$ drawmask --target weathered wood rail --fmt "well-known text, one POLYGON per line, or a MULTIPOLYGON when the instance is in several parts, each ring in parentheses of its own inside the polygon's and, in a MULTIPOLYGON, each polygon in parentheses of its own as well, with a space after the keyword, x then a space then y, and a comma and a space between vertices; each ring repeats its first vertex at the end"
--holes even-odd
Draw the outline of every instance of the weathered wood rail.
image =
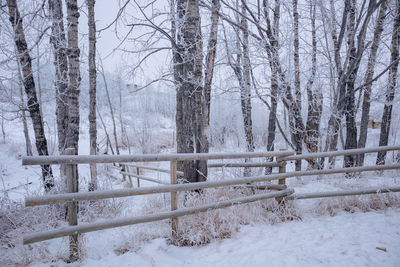
MULTIPOLYGON (((293 189, 287 188, 285 179, 293 177, 333 174, 400 169, 400 164, 369 166, 286 172, 286 162, 294 160, 327 157, 396 150, 400 150, 400 146, 382 147, 296 155, 292 151, 244 153, 213 153, 154 155, 100 156, 88 156, 66 155, 54 157, 49 156, 33 157, 23 157, 22 165, 65 164, 66 168, 69 192, 61 194, 32 197, 26 197, 25 206, 34 206, 68 202, 69 226, 58 229, 26 235, 23 239, 24 244, 32 243, 64 236, 70 236, 70 259, 76 259, 78 242, 77 235, 83 233, 135 224, 167 219, 171 219, 171 226, 173 239, 177 233, 178 217, 214 209, 224 208, 233 205, 247 203, 270 198, 274 198, 278 201, 312 198, 328 197, 395 192, 400 192, 400 186, 367 188, 363 189, 327 192, 320 192, 295 194, 293 189), (87 224, 78 225, 77 210, 77 202, 87 200, 94 200, 152 194, 171 193, 171 211, 137 217, 117 219, 87 224), (140 174, 138 168, 136 173, 121 170, 121 174, 138 178, 138 188, 133 188, 87 192, 79 192, 76 185, 75 169, 77 164, 110 163, 122 163, 132 167, 170 173, 170 184, 140 174), (210 181, 195 183, 177 184, 177 177, 180 173, 176 169, 176 161, 194 160, 256 158, 276 157, 276 162, 244 163, 209 163, 207 167, 279 167, 279 173, 275 174, 236 178, 229 180, 210 181), (262 186, 267 189, 280 191, 258 194, 204 205, 196 207, 178 209, 177 200, 177 192, 220 187, 224 186, 251 187, 251 183, 260 182, 270 182, 278 179, 278 184, 267 183, 262 186), (170 169, 165 169, 134 164, 128 162, 149 162, 152 161, 170 161, 170 169), (139 179, 159 183, 162 185, 144 187, 140 188, 139 179)), ((73 154, 70 150, 69 154, 73 154)))

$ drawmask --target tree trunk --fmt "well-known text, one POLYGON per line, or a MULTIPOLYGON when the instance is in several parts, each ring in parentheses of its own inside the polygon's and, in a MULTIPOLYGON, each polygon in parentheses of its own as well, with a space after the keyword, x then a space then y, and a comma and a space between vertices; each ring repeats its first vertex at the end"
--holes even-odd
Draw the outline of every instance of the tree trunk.
MULTIPOLYGON (((211 25, 209 38, 207 48, 207 53, 205 61, 204 88, 204 94, 203 113, 201 129, 201 140, 200 153, 209 153, 209 139, 210 115, 211 93, 211 88, 213 77, 215 63, 217 42, 218 34, 218 24, 219 16, 220 0, 213 0, 212 4, 211 25)), ((208 170, 207 169, 207 161, 199 161, 198 167, 204 177, 207 177, 208 170)))
MULTIPOLYGON (((179 1, 177 2, 178 17, 181 17, 180 13, 184 13, 184 18, 181 31, 178 29, 182 36, 178 35, 177 43, 181 42, 183 55, 181 74, 178 69, 176 76, 182 75, 178 78, 179 86, 177 98, 177 135, 180 134, 181 136, 177 137, 177 141, 181 147, 178 147, 178 152, 189 153, 198 152, 201 150, 201 137, 198 133, 199 125, 204 114, 202 110, 203 105, 202 68, 202 38, 200 29, 199 0, 188 0, 183 3, 179 1), (185 7, 185 11, 179 10, 185 7)), ((196 182, 205 180, 206 177, 198 170, 199 162, 191 161, 184 161, 184 179, 188 182, 196 182)), ((179 58, 174 66, 179 67, 179 58)))
POLYGON ((116 124, 114 111, 111 100, 110 96, 107 82, 104 71, 103 66, 101 59, 100 60, 100 65, 101 69, 100 73, 101 73, 104 83, 106 94, 108 105, 110 110, 110 114, 112 119, 113 127, 113 134, 115 145, 117 155, 119 155, 120 154, 117 136, 116 124))
MULTIPOLYGON (((96 61, 96 34, 95 11, 95 0, 87 0, 88 12, 88 16, 89 38, 89 103, 89 123, 90 145, 90 155, 97 155, 97 136, 96 113, 96 80, 97 76, 96 61)), ((97 189, 97 175, 96 164, 90 164, 90 176, 89 191, 93 191, 97 189)))
MULTIPOLYGON (((391 49, 391 61, 392 66, 389 70, 387 91, 386 92, 386 99, 383 112, 382 119, 380 136, 379 141, 379 146, 388 146, 388 141, 392 114, 393 102, 397 81, 397 76, 399 61, 399 54, 400 32, 400 5, 397 1, 396 9, 396 13, 394 21, 392 38, 391 49)), ((376 164, 379 165, 385 165, 386 152, 379 152, 377 157, 376 164)))
MULTIPOLYGON (((359 90, 364 92, 363 98, 362 111, 360 130, 360 134, 358 142, 358 148, 365 148, 367 138, 370 107, 371 95, 372 84, 370 82, 373 78, 376 61, 376 57, 379 46, 381 35, 383 31, 383 25, 386 15, 387 5, 387 1, 383 1, 381 5, 378 17, 377 17, 373 40, 371 47, 371 51, 368 59, 368 63, 364 81, 367 85, 359 90)), ((364 154, 360 154, 357 158, 357 166, 363 166, 364 162, 364 154)))
POLYGON ((43 110, 42 93, 41 83, 40 74, 40 55, 39 44, 37 44, 37 64, 37 83, 38 95, 38 99, 40 110, 40 114, 44 121, 43 110))
MULTIPOLYGON (((79 98, 80 90, 79 88, 81 79, 80 72, 80 50, 78 44, 78 20, 80 15, 78 7, 77 0, 66 0, 67 9, 68 37, 68 47, 67 51, 68 63, 68 73, 69 79, 67 95, 68 93, 68 124, 66 138, 66 148, 73 148, 76 155, 78 154, 79 148, 79 125, 80 121, 79 98)), ((79 185, 78 167, 76 169, 77 184, 79 185)))
MULTIPOLYGON (((173 65, 174 81, 176 88, 176 133, 177 153, 183 153, 184 149, 183 139, 183 90, 183 79, 183 53, 184 49, 183 42, 183 22, 185 14, 184 0, 176 0, 176 12, 175 7, 173 0, 171 3, 171 12, 172 16, 171 23, 171 36, 173 36, 173 42, 171 42, 172 50, 173 65)), ((184 167, 183 162, 177 162, 177 169, 184 172, 184 167)))
MULTIPOLYGON (((54 62, 56 77, 55 84, 56 94, 56 118, 57 124, 58 146, 59 154, 63 154, 66 147, 66 136, 68 125, 68 91, 68 76, 67 47, 64 28, 62 5, 62 0, 49 0, 49 13, 52 23, 52 33, 50 37, 50 42, 52 43, 54 51, 54 62)), ((61 173, 62 177, 65 174, 61 173)))
MULTIPOLYGON (((243 121, 244 125, 244 129, 246 141, 247 151, 253 152, 255 148, 254 144, 254 140, 252 120, 251 90, 251 74, 250 76, 251 68, 249 50, 249 41, 248 24, 246 18, 242 17, 241 22, 243 38, 242 42, 243 62, 243 67, 242 80, 240 88, 241 96, 241 102, 243 121)), ((251 176, 251 168, 244 168, 244 176, 251 176)), ((246 12, 245 7, 242 4, 242 12, 245 16, 246 12)), ((249 161, 245 158, 245 162, 249 161)))
MULTIPOLYGON (((302 103, 301 98, 300 70, 299 47, 299 16, 297 8, 297 0, 293 0, 293 4, 294 34, 294 55, 293 53, 294 61, 294 82, 295 100, 298 107, 300 114, 301 112, 302 103)), ((293 132, 293 138, 295 139, 296 151, 297 155, 302 153, 302 134, 295 124, 295 128, 293 132)), ((295 163, 295 170, 300 172, 301 168, 301 160, 297 160, 295 163)))
MULTIPOLYGON (((271 108, 269 113, 268 124, 267 150, 268 151, 274 151, 274 145, 276 133, 276 121, 277 115, 276 117, 277 107, 277 99, 278 89, 277 78, 275 73, 274 72, 271 76, 271 108)), ((268 166, 265 170, 265 174, 268 175, 272 173, 272 168, 268 166)), ((271 162, 273 161, 273 157, 269 157, 268 156, 267 161, 271 162)))
MULTIPOLYGON (((352 149, 357 148, 357 130, 355 118, 356 116, 355 95, 354 86, 364 49, 364 45, 366 34, 368 24, 373 13, 378 7, 374 1, 370 1, 368 6, 367 13, 357 37, 357 47, 356 44, 356 12, 357 4, 355 0, 350 1, 348 33, 349 62, 345 81, 346 85, 345 104, 346 130, 346 138, 345 149, 352 149)), ((355 165, 357 157, 357 155, 348 155, 344 157, 344 167, 351 167, 355 165)))
MULTIPOLYGON (((41 118, 39 103, 36 95, 35 84, 33 77, 32 66, 32 61, 28 51, 28 48, 23 28, 22 20, 17 5, 16 0, 7 0, 7 4, 9 12, 9 20, 14 31, 14 40, 18 53, 18 57, 22 70, 24 88, 28 100, 27 102, 34 129, 37 150, 39 155, 48 155, 47 141, 45 136, 42 117, 41 118)), ((42 165, 41 167, 44 186, 45 191, 49 191, 54 185, 54 179, 52 173, 51 165, 42 165)))
POLYGON ((17 62, 18 70, 19 85, 19 89, 21 105, 21 111, 23 127, 24 134, 26 147, 26 152, 27 156, 31 156, 33 155, 32 150, 32 146, 29 134, 29 130, 27 122, 25 109, 26 109, 23 92, 23 80, 21 76, 21 71, 20 64, 21 63, 17 62))
MULTIPOLYGON (((306 85, 306 89, 308 102, 307 116, 306 129, 306 134, 310 142, 311 152, 314 153, 318 152, 318 145, 320 138, 320 132, 319 127, 321 119, 323 103, 323 97, 322 93, 320 89, 312 89, 314 82, 316 71, 317 65, 317 49, 316 30, 315 19, 316 13, 316 9, 315 4, 311 3, 310 8, 310 16, 312 32, 312 62, 311 75, 308 80, 306 85)), ((311 169, 318 168, 322 168, 322 164, 314 165, 316 164, 310 164, 309 167, 311 169)), ((316 160, 312 161, 316 163, 316 160)))
MULTIPOLYGON (((345 113, 344 111, 346 122, 346 134, 345 149, 352 149, 357 148, 357 131, 355 119, 355 97, 354 86, 355 80, 357 75, 358 67, 353 67, 354 61, 356 61, 357 53, 354 39, 356 28, 355 29, 356 17, 356 4, 355 0, 351 0, 350 4, 348 30, 348 39, 349 61, 348 68, 347 72, 351 75, 345 80, 346 86, 346 91, 344 100, 345 104, 345 113)), ((354 166, 355 160, 355 156, 351 155, 346 155, 344 158, 344 167, 350 167, 354 166)))

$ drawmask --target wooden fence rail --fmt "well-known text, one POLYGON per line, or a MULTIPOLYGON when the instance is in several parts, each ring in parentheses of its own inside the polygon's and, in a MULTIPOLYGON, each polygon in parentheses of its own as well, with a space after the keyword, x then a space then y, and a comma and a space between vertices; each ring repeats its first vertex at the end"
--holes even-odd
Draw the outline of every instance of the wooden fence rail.
POLYGON ((400 146, 386 146, 382 147, 364 148, 356 149, 352 149, 336 151, 313 153, 300 154, 296 155, 283 156, 282 159, 283 160, 287 161, 305 159, 319 158, 330 157, 339 156, 350 155, 354 155, 368 153, 374 153, 378 152, 391 151, 400 150, 400 146))
POLYGON ((400 169, 400 164, 314 170, 286 172, 286 162, 292 160, 362 154, 394 150, 400 150, 400 146, 382 147, 296 155, 291 151, 268 152, 228 153, 202 153, 161 155, 157 154, 141 155, 118 155, 80 156, 74 155, 73 151, 67 150, 68 155, 56 156, 23 157, 22 165, 64 164, 67 172, 68 193, 33 197, 26 197, 25 206, 33 206, 68 202, 69 227, 38 233, 31 234, 24 237, 24 244, 32 243, 64 236, 70 236, 70 257, 72 261, 77 259, 77 234, 128 225, 167 219, 171 219, 171 226, 173 239, 177 232, 178 217, 214 209, 222 208, 237 204, 247 203, 270 198, 276 198, 279 203, 284 199, 300 199, 355 195, 394 192, 400 192, 400 186, 395 186, 383 188, 372 188, 352 190, 295 194, 293 189, 287 189, 285 179, 293 177, 373 171, 378 171, 400 169), (111 220, 88 224, 77 225, 77 208, 79 201, 125 197, 159 193, 171 193, 171 211, 136 217, 111 220), (244 163, 208 163, 208 167, 279 167, 279 173, 275 174, 236 178, 231 180, 221 180, 181 184, 177 184, 177 177, 183 174, 177 170, 176 161, 192 160, 233 159, 258 158, 259 157, 276 157, 276 162, 244 163), (131 177, 136 177, 138 181, 138 188, 121 189, 87 192, 78 192, 75 173, 77 164, 94 164, 96 163, 120 163, 122 168, 121 174, 129 177, 132 185, 131 177), (260 194, 208 204, 196 207, 178 209, 177 200, 177 192, 220 187, 224 186, 247 187, 255 188, 260 185, 250 183, 274 181, 278 179, 278 184, 263 184, 262 188, 281 191, 260 194), (163 172, 170 174, 170 184, 144 175, 140 175, 139 168, 163 172), (160 168, 136 165, 129 162, 148 162, 151 161, 170 161, 170 170, 160 168), (163 185, 140 188, 139 179, 141 179, 163 184, 163 185), (129 166, 136 168, 136 174, 128 170, 129 166))
POLYGON ((389 193, 394 192, 400 192, 400 186, 392 186, 388 187, 376 187, 368 188, 353 190, 343 190, 339 191, 321 192, 306 193, 294 194, 285 199, 292 200, 306 199, 317 198, 333 197, 344 196, 361 195, 372 194, 389 193))
POLYGON ((79 164, 102 163, 145 162, 168 161, 202 160, 223 159, 249 158, 272 157, 280 157, 292 155, 295 153, 291 151, 285 151, 279 152, 255 152, 233 153, 197 153, 163 154, 128 155, 78 155, 70 156, 66 155, 58 156, 28 156, 22 157, 22 165, 48 165, 71 164, 79 164))
POLYGON ((142 223, 156 221, 193 214, 200 212, 205 212, 210 210, 228 207, 234 205, 253 202, 265 199, 287 196, 294 193, 294 189, 287 189, 282 191, 260 194, 244 197, 227 200, 209 204, 203 205, 196 207, 186 208, 155 214, 141 216, 129 218, 125 218, 80 225, 76 226, 66 227, 54 230, 26 235, 23 239, 23 243, 27 244, 70 235, 79 233, 83 233, 101 230, 118 227, 142 223))
POLYGON ((258 176, 246 177, 229 180, 215 181, 181 184, 175 184, 150 187, 123 189, 119 189, 99 191, 72 193, 68 193, 53 195, 30 197, 25 198, 25 206, 32 206, 61 203, 69 201, 95 200, 109 198, 116 198, 132 196, 173 192, 197 190, 198 189, 212 188, 244 184, 259 182, 276 180, 293 177, 302 176, 310 176, 326 174, 332 174, 352 172, 389 170, 400 169, 400 164, 392 164, 394 165, 371 166, 358 167, 334 169, 304 171, 258 176))

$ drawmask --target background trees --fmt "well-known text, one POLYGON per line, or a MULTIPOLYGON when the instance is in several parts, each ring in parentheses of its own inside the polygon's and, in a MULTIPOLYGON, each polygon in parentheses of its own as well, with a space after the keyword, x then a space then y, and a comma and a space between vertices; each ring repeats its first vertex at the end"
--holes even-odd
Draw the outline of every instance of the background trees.
MULTIPOLYGON (((398 0, 374 0, 305 0, 281 1, 215 0, 123 1, 115 16, 98 28, 95 23, 102 23, 103 17, 94 18, 99 4, 92 0, 86 1, 87 13, 80 10, 77 1, 50 0, 45 2, 36 0, 29 3, 9 0, 2 8, 1 22, 11 19, 1 32, 1 95, 3 120, 20 118, 25 121, 26 153, 47 153, 42 148, 29 152, 29 122, 23 118, 26 109, 32 119, 36 140, 41 140, 40 147, 46 142, 45 135, 49 136, 49 147, 58 142, 58 153, 62 154, 66 147, 74 147, 78 152, 79 136, 89 130, 90 154, 96 154, 104 142, 119 154, 132 151, 157 152, 163 147, 185 153, 229 149, 256 150, 293 149, 298 153, 363 147, 378 144, 383 145, 396 143, 398 125, 390 122, 399 115, 395 103, 399 102, 396 90, 398 75, 398 0), (101 37, 108 31, 114 31, 117 42, 112 51, 102 52, 102 45, 111 41, 101 37), (111 66, 106 61, 114 55, 118 55, 118 64, 111 66), (18 81, 19 72, 25 94, 20 98, 18 81), (87 37, 84 26, 78 27, 80 20, 88 20, 87 37), (368 128, 372 123, 381 125, 381 130, 368 128), (106 133, 107 127, 113 127, 112 139, 106 133), (102 128, 96 132, 98 117, 102 128), (97 70, 101 70, 101 77, 97 77, 97 70), (89 64, 88 68, 81 68, 83 64, 89 64), (20 14, 16 13, 18 3, 20 14)), ((205 180, 207 176, 206 161, 194 161, 181 164, 180 168, 185 171, 185 180, 192 182, 205 180)), ((345 157, 344 166, 363 165, 363 155, 345 157)), ((324 167, 323 162, 309 161, 308 168, 324 167)), ((95 169, 92 165, 91 188, 95 188, 95 169)), ((385 154, 378 155, 377 163, 384 162, 385 154)), ((44 176, 52 172, 44 169, 44 176)), ((297 171, 303 167, 296 163, 297 171)))

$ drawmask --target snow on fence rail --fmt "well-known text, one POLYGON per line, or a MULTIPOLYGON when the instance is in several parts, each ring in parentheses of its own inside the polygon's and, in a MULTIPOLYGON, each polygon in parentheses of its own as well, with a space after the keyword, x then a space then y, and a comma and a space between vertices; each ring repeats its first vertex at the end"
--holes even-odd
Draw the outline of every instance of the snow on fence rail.
POLYGON ((317 158, 330 157, 339 156, 350 155, 354 155, 368 153, 372 153, 390 151, 400 150, 400 146, 381 146, 383 147, 364 148, 356 149, 352 149, 336 151, 322 152, 314 153, 310 153, 294 155, 283 156, 282 160, 289 161, 293 160, 306 159, 317 158))
MULTIPOLYGON (((108 156, 76 156, 73 149, 66 149, 68 155, 58 156, 23 157, 22 164, 27 165, 60 164, 65 164, 67 175, 69 193, 34 197, 26 197, 25 206, 33 206, 68 202, 69 211, 68 216, 70 226, 59 229, 27 235, 23 240, 24 244, 32 243, 64 236, 70 236, 70 259, 76 260, 78 243, 77 234, 122 226, 167 219, 171 219, 171 224, 173 239, 177 232, 177 221, 178 217, 214 209, 222 208, 237 204, 247 203, 270 198, 275 198, 279 201, 286 199, 300 199, 326 197, 354 195, 394 192, 400 192, 400 186, 328 192, 321 192, 302 194, 294 194, 294 189, 286 189, 285 178, 295 177, 370 171, 379 171, 395 169, 400 169, 400 164, 355 167, 345 168, 286 172, 286 162, 291 160, 350 155, 396 150, 400 150, 400 145, 390 147, 382 147, 296 155, 292 151, 271 152, 227 153, 211 153, 158 155, 154 154, 150 155, 108 156), (170 170, 163 169, 160 171, 170 173, 171 184, 152 187, 139 188, 139 178, 156 182, 162 182, 155 179, 140 175, 137 168, 137 174, 121 170, 122 174, 138 178, 138 188, 110 190, 79 193, 76 187, 76 164, 107 163, 136 162, 160 161, 170 161, 170 170), (171 192, 171 211, 131 218, 126 218, 81 225, 77 226, 77 202, 84 200, 93 200, 151 194, 164 193, 171 192), (245 177, 229 180, 203 182, 187 184, 177 184, 177 161, 192 160, 247 158, 255 158, 257 157, 276 157, 276 162, 254 163, 218 163, 208 164, 209 167, 279 167, 279 174, 245 177), (177 209, 177 203, 176 192, 181 191, 187 191, 199 189, 238 185, 248 186, 249 183, 278 180, 278 184, 266 184, 265 189, 273 189, 282 191, 255 195, 208 204, 192 208, 185 208, 177 209)), ((149 167, 149 168, 160 172, 159 168, 149 167)))
POLYGON ((29 197, 25 197, 25 206, 31 206, 52 204, 61 203, 69 201, 96 200, 110 198, 116 198, 140 195, 154 194, 163 193, 195 190, 199 189, 212 188, 235 185, 266 181, 270 181, 301 176, 310 176, 328 174, 334 174, 355 172, 400 169, 400 164, 392 164, 394 165, 371 166, 331 169, 321 170, 301 171, 268 175, 247 177, 240 178, 229 180, 215 181, 181 184, 173 184, 160 186, 124 189, 119 189, 99 191, 72 193, 68 193, 52 195, 29 197))
POLYGON ((291 151, 282 151, 278 152, 255 152, 233 153, 186 153, 164 154, 148 154, 144 155, 140 154, 136 155, 73 155, 51 156, 30 156, 22 157, 22 165, 44 165, 48 164, 52 165, 67 164, 115 163, 130 162, 145 162, 168 161, 202 160, 221 159, 251 158, 270 157, 282 157, 292 155, 295 153, 291 151))

